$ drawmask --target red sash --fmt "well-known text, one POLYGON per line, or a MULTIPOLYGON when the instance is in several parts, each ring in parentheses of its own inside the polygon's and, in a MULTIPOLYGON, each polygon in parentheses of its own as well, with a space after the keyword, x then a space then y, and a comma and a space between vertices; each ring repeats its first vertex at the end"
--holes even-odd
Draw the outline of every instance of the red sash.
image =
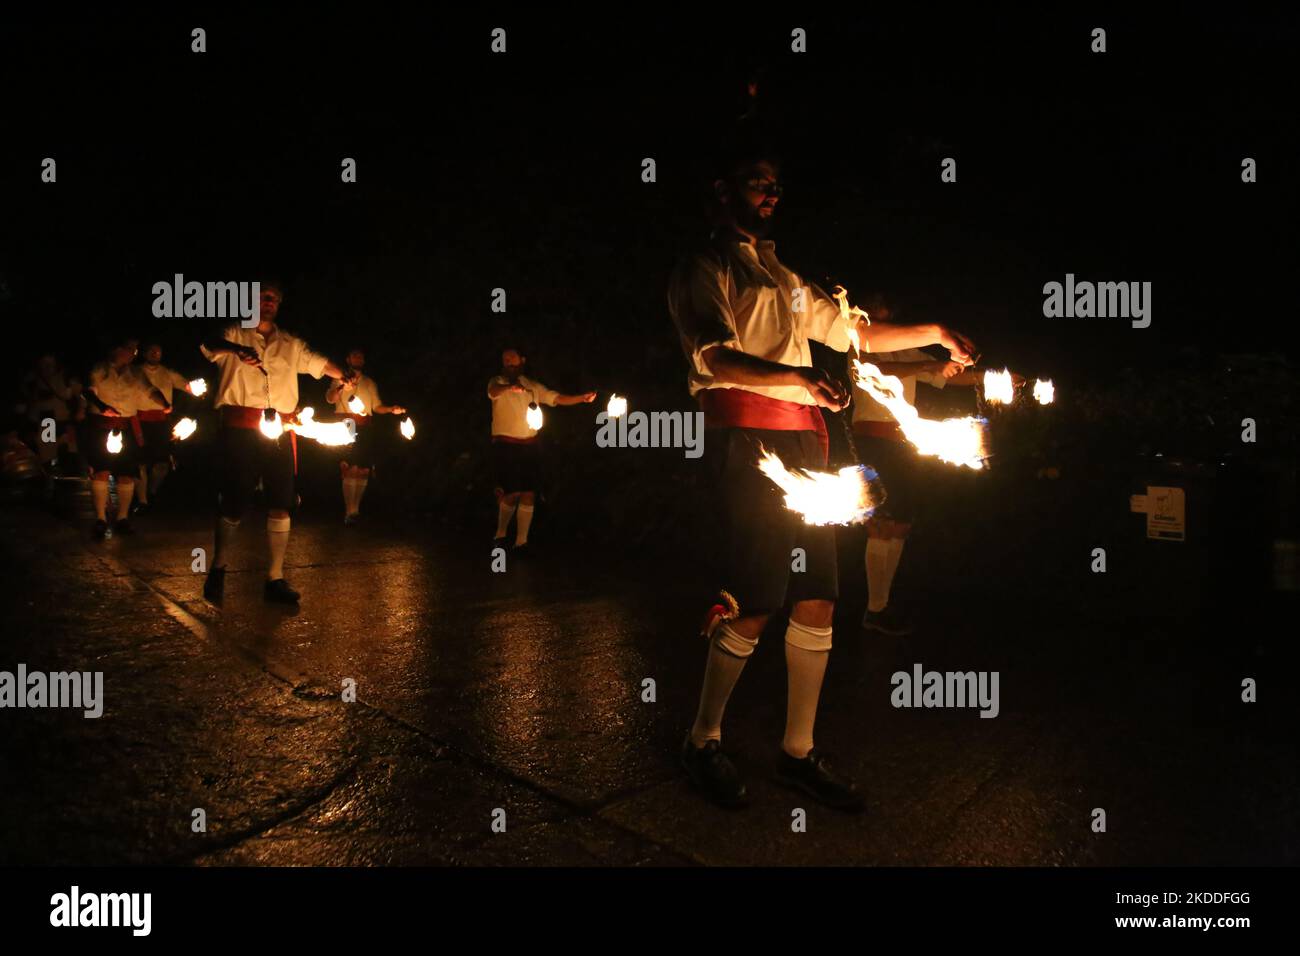
POLYGON ((147 410, 142 410, 137 413, 137 416, 141 422, 149 422, 153 423, 162 422, 166 422, 168 418, 168 413, 162 409, 151 409, 147 410))
POLYGON ((824 420, 817 406, 774 399, 748 390, 732 388, 703 389, 697 396, 704 414, 707 428, 731 427, 797 431, 811 430, 816 432, 823 465, 827 462, 829 455, 829 437, 824 420))
POLYGON ((371 416, 355 413, 346 413, 342 415, 342 420, 352 420, 358 428, 359 428, 367 424, 371 416))
POLYGON ((857 435, 900 442, 906 442, 906 438, 898 424, 894 422, 861 420, 853 422, 853 431, 857 435))
POLYGON ((538 443, 538 436, 534 436, 526 438, 519 438, 502 435, 491 435, 492 442, 496 442, 526 445, 538 443))

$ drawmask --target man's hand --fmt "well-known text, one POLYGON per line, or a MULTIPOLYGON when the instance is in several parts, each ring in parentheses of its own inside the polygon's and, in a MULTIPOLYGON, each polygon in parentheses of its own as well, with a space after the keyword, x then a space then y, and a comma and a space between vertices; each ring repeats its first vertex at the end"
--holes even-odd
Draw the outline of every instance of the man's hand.
POLYGON ((232 345, 231 349, 241 362, 258 368, 262 368, 262 363, 255 349, 248 346, 236 345, 232 345))
POLYGON ((403 407, 398 405, 394 405, 389 407, 389 414, 396 415, 405 415, 407 410, 403 407))
POLYGON ((938 367, 937 371, 946 379, 952 379, 962 374, 966 367, 960 362, 948 360, 943 362, 937 363, 938 367))
POLYGON ((938 343, 949 351, 952 360, 961 364, 964 368, 974 365, 977 352, 975 345, 970 339, 961 333, 940 326, 939 332, 938 343))
POLYGON ((598 394, 594 391, 589 391, 591 392, 582 393, 580 397, 583 403, 592 403, 598 394))
POLYGON ((838 412, 846 407, 849 401, 849 392, 846 386, 820 369, 809 367, 803 367, 798 370, 803 386, 807 389, 818 405, 838 412))

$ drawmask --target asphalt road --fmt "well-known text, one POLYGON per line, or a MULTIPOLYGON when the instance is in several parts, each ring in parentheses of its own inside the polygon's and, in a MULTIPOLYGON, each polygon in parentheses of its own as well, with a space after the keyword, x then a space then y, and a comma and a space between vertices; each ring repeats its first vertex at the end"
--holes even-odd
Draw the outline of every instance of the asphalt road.
POLYGON ((691 568, 565 551, 556 540, 529 561, 491 572, 489 546, 391 520, 347 529, 322 515, 297 521, 287 573, 304 598, 296 613, 261 601, 262 519, 249 516, 233 559, 221 611, 204 602, 191 550, 210 546, 206 517, 177 509, 139 518, 137 536, 93 542, 84 523, 12 505, 0 512, 5 620, 0 669, 104 671, 106 711, 99 720, 66 710, 1 710, 0 863, 389 864, 668 864, 1069 865, 1297 863, 1297 744, 1281 718, 1292 713, 1274 643, 1251 637, 1265 625, 1243 618, 1231 640, 1217 641, 1187 621, 1108 604, 1080 615, 1050 591, 1005 587, 973 609, 957 595, 918 596, 926 626, 907 639, 866 638, 854 627, 861 599, 845 598, 822 701, 817 743, 868 789, 868 811, 853 817, 817 806, 769 781, 783 725, 785 687, 779 635, 765 637, 733 697, 725 727, 727 742, 750 777, 754 805, 740 813, 714 809, 692 792, 676 764, 676 749, 693 716, 705 648, 695 633, 702 607, 691 568), (1001 713, 989 720, 970 709, 907 709, 891 706, 891 673, 924 668, 998 670, 1001 713), (1261 702, 1241 703, 1241 677, 1259 675, 1261 702), (1093 832, 1094 808, 1106 810, 1106 832, 1093 832), (795 809, 807 810, 806 831, 791 828, 795 809), (643 701, 644 679, 655 680, 655 701, 643 701), (344 680, 355 681, 356 702, 343 700, 344 680), (196 808, 206 815, 206 833, 192 827, 196 808))

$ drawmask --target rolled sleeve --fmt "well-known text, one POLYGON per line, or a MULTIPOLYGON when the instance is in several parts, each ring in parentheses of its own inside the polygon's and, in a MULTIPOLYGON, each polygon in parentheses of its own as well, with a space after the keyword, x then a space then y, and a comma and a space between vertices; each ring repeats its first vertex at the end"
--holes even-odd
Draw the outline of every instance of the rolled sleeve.
POLYGON ((805 312, 806 320, 805 331, 808 338, 822 343, 838 352, 845 352, 856 343, 852 341, 849 324, 844 320, 838 303, 816 284, 810 283, 801 283, 807 289, 811 300, 805 312))
POLYGON ((548 406, 555 406, 557 400, 561 394, 539 382, 533 381, 533 386, 537 401, 548 406))
POLYGON ((727 294, 725 274, 719 265, 706 256, 696 256, 684 262, 675 269, 669 283, 669 309, 680 336, 683 348, 696 373, 705 377, 713 375, 703 359, 703 352, 716 346, 742 348, 727 294))

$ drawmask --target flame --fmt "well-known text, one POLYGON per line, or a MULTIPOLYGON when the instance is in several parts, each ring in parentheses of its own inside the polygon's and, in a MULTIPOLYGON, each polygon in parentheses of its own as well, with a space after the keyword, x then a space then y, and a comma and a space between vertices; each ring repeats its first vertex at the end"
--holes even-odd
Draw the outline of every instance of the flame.
POLYGON ((1052 380, 1043 380, 1039 379, 1035 381, 1033 393, 1034 398, 1042 405, 1052 404, 1054 401, 1054 386, 1052 380))
POLYGON ((857 337, 855 333, 858 320, 863 320, 870 326, 870 320, 867 312, 858 307, 849 305, 847 290, 841 285, 837 285, 832 297, 838 302, 842 320, 846 323, 850 343, 855 355, 859 354, 857 337))
POLYGON ((876 476, 875 472, 865 466, 847 466, 834 473, 787 469, 778 455, 762 449, 758 464, 759 469, 785 493, 786 508, 802 515, 805 523, 813 525, 843 525, 859 523, 868 519, 879 502, 873 497, 870 483, 876 476))
POLYGON ((415 433, 415 429, 411 418, 408 416, 400 423, 399 428, 401 435, 408 440, 412 439, 415 433))
POLYGON ((878 368, 870 363, 854 360, 857 377, 856 384, 887 409, 898 423, 905 437, 924 455, 937 457, 943 461, 979 470, 983 468, 983 459, 987 457, 984 446, 984 432, 985 420, 973 417, 953 418, 937 421, 921 418, 916 409, 903 398, 903 385, 897 377, 883 375, 878 368))
POLYGON ((192 395, 196 397, 200 397, 206 394, 207 388, 206 380, 199 378, 189 382, 189 387, 192 395))
POLYGON ((534 402, 530 404, 526 414, 526 421, 529 427, 534 430, 538 430, 542 427, 543 421, 543 415, 539 406, 534 402))
POLYGON ((1008 369, 998 372, 988 369, 984 374, 984 392, 985 398, 988 402, 1011 404, 1014 399, 1014 382, 1008 369))
POLYGON ((172 433, 174 438, 182 441, 194 434, 197 428, 197 424, 194 419, 188 418, 180 418, 174 427, 172 433))
POLYGON ((355 443, 355 425, 348 421, 322 423, 314 421, 314 407, 305 407, 298 413, 297 421, 289 423, 286 427, 305 437, 327 446, 341 446, 355 443))
POLYGON ((347 407, 349 411, 355 414, 362 414, 365 410, 365 406, 362 400, 357 396, 353 396, 347 403, 347 407))
POLYGON ((109 454, 117 454, 121 452, 123 448, 123 437, 120 431, 113 430, 109 432, 106 441, 106 448, 109 454))
POLYGON ((626 413, 628 408, 626 399, 620 397, 616 394, 612 394, 607 406, 607 414, 609 418, 616 418, 620 417, 626 413))
POLYGON ((278 412, 274 412, 270 418, 264 413, 259 423, 259 428, 263 436, 273 440, 277 439, 283 434, 284 428, 283 423, 278 412))

